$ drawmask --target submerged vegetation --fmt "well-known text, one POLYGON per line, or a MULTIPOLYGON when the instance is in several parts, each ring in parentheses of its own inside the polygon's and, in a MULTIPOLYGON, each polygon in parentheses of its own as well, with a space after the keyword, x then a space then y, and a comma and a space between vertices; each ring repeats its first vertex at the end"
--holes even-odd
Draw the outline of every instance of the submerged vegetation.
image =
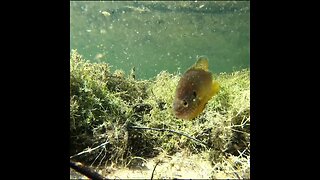
POLYGON ((103 63, 91 63, 83 59, 74 49, 70 57, 70 155, 76 155, 72 159, 97 166, 106 166, 113 163, 119 166, 128 167, 136 166, 140 159, 153 158, 163 154, 172 155, 178 152, 186 151, 190 154, 208 153, 206 157, 212 164, 211 173, 211 178, 250 178, 250 87, 249 70, 236 71, 231 74, 214 74, 214 78, 220 83, 220 92, 210 100, 202 113, 196 118, 192 120, 182 120, 175 117, 172 112, 172 104, 176 86, 181 75, 173 74, 163 71, 152 80, 136 80, 133 74, 126 75, 124 71, 118 70, 111 73, 109 64, 103 63), (200 143, 192 139, 172 131, 181 132, 202 142, 200 143), (139 129, 138 127, 161 129, 163 131, 156 131, 149 129, 139 129), (102 144, 101 148, 94 149, 102 144))

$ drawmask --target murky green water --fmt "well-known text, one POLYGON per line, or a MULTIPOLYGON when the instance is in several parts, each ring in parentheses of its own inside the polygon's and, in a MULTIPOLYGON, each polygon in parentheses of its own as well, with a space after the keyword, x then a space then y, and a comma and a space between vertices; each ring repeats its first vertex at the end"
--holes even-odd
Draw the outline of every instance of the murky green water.
POLYGON ((135 66, 137 78, 144 79, 153 77, 163 70, 166 70, 171 73, 180 72, 182 73, 195 62, 197 56, 204 55, 209 58, 209 68, 213 73, 230 72, 244 68, 249 68, 250 56, 250 6, 248 1, 232 2, 219 1, 207 2, 118 2, 80 2, 70 2, 71 7, 70 16, 71 27, 70 38, 70 49, 77 49, 79 53, 83 55, 85 59, 95 62, 107 62, 113 66, 111 70, 122 69, 127 73, 135 66))

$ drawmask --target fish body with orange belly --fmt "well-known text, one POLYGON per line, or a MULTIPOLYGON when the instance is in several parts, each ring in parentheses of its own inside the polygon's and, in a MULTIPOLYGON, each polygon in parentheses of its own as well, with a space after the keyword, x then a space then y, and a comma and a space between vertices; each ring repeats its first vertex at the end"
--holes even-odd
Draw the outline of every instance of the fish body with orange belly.
POLYGON ((198 116, 204 109, 207 103, 219 90, 219 86, 218 82, 214 81, 212 78, 212 74, 208 70, 208 59, 204 57, 200 57, 194 65, 187 70, 181 78, 176 89, 175 97, 173 104, 173 112, 177 118, 186 119, 192 119, 198 116))

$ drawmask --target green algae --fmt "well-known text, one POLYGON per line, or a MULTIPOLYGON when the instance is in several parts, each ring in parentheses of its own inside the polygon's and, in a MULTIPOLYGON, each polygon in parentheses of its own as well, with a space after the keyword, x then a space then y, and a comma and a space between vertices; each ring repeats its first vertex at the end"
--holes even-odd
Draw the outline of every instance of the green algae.
POLYGON ((103 147, 74 157, 74 159, 90 164, 98 165, 114 163, 123 166, 130 166, 132 159, 156 157, 161 152, 171 155, 182 150, 186 150, 193 154, 208 152, 208 158, 212 163, 212 178, 222 177, 231 178, 250 178, 250 172, 250 70, 246 69, 230 73, 214 74, 214 78, 218 81, 221 87, 219 93, 209 101, 204 111, 196 118, 190 121, 178 119, 172 114, 172 104, 176 86, 181 75, 173 74, 163 71, 151 80, 136 80, 132 74, 126 75, 123 70, 110 71, 110 65, 106 63, 91 63, 83 59, 76 50, 72 50, 70 58, 70 154, 73 155, 88 150, 105 143, 103 147), (131 127, 144 127, 166 129, 182 132, 204 143, 200 144, 191 139, 173 132, 135 129, 131 127))

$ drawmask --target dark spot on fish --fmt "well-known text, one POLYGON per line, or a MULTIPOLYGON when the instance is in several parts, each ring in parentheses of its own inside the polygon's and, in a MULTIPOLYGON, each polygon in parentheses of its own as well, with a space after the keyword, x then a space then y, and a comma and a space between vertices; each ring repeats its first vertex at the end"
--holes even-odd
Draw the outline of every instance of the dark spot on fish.
POLYGON ((193 95, 195 99, 197 96, 197 95, 196 91, 193 91, 193 95))

